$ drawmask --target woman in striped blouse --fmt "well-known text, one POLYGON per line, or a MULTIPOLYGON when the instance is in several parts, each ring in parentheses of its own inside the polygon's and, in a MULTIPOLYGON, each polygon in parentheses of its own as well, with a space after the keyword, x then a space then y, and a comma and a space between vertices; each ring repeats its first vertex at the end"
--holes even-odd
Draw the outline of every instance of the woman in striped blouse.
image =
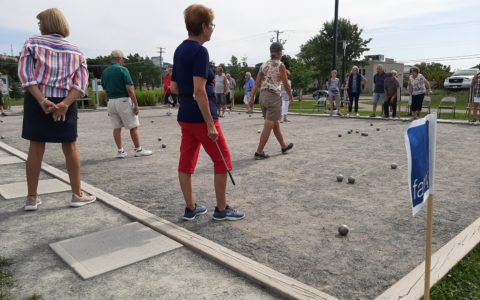
POLYGON ((22 137, 30 141, 26 170, 28 193, 24 209, 29 211, 36 210, 41 201, 37 194, 37 190, 42 161, 46 142, 55 143, 62 143, 62 149, 65 156, 67 169, 72 190, 72 198, 70 206, 77 207, 94 202, 96 198, 81 191, 80 182, 80 162, 76 146, 77 132, 77 116, 76 99, 85 94, 88 83, 88 73, 85 58, 78 48, 64 39, 69 35, 69 28, 66 19, 60 10, 52 8, 44 11, 37 15, 39 28, 42 35, 30 37, 25 43, 20 57, 18 74, 22 85, 26 90, 24 102, 24 115, 22 133, 22 137))

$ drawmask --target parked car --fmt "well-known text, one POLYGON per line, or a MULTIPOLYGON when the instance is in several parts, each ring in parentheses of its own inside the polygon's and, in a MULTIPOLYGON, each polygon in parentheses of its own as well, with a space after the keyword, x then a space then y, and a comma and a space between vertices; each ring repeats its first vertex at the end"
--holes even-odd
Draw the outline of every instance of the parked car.
POLYGON ((447 89, 469 89, 472 83, 472 80, 475 75, 479 73, 479 69, 468 69, 464 70, 458 70, 454 72, 451 76, 446 78, 444 82, 444 88, 447 89))

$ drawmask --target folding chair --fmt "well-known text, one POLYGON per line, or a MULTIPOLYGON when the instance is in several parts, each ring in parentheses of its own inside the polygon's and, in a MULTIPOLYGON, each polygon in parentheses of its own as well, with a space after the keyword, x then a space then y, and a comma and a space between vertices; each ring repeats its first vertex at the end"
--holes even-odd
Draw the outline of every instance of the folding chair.
POLYGON ((317 111, 318 113, 322 107, 325 113, 326 108, 327 98, 323 96, 322 96, 315 100, 314 99, 314 103, 312 107, 312 111, 315 110, 316 107, 317 111))
POLYGON ((401 95, 400 100, 398 103, 398 113, 399 119, 401 116, 401 110, 402 104, 406 104, 405 106, 408 114, 410 114, 411 100, 411 96, 402 96, 401 95))
POLYGON ((431 97, 429 96, 425 96, 423 101, 422 108, 426 108, 428 110, 428 114, 430 114, 431 110, 431 97))
POLYGON ((456 98, 454 97, 446 97, 442 98, 438 107, 438 109, 437 113, 439 118, 440 118, 442 109, 448 109, 452 110, 453 114, 453 118, 455 118, 456 106, 456 98))

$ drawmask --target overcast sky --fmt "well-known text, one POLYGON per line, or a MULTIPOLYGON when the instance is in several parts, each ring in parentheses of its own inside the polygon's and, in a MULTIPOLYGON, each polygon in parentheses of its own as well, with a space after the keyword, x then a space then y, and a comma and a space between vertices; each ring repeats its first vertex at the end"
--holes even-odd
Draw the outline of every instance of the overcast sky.
MULTIPOLYGON (((10 54, 12 45, 14 54, 18 54, 26 38, 33 34, 38 34, 36 15, 45 8, 56 7, 62 10, 70 23, 71 33, 69 40, 77 44, 89 58, 107 54, 114 48, 122 49, 126 53, 138 53, 144 56, 157 56, 158 47, 166 48, 163 61, 171 62, 175 48, 187 36, 183 20, 183 10, 193 2, 180 0, 168 1, 138 0, 134 1, 116 0, 83 0, 79 1, 59 0, 0 0, 0 53, 10 54)), ((454 69, 471 67, 480 62, 480 0, 412 0, 390 1, 368 0, 340 0, 339 16, 347 18, 364 29, 363 38, 372 38, 369 54, 383 54, 398 61, 410 64, 427 59, 450 65, 454 69)), ((214 10, 216 27, 211 41, 205 44, 209 51, 211 60, 217 63, 228 63, 231 56, 246 57, 250 66, 266 59, 273 29, 284 31, 279 38, 286 40, 285 53, 294 56, 299 53, 300 45, 318 33, 325 21, 333 19, 335 0, 298 1, 209 0, 200 2, 214 10)))

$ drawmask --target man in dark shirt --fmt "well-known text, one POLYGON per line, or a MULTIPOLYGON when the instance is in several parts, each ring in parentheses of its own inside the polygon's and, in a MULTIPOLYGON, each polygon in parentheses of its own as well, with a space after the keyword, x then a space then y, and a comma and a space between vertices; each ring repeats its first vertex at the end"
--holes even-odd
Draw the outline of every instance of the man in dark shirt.
POLYGON ((384 88, 384 84, 386 77, 386 75, 384 71, 383 65, 377 65, 376 69, 376 73, 373 78, 374 86, 374 90, 372 99, 373 105, 373 111, 370 117, 375 117, 376 115, 377 104, 383 105, 383 104, 385 100, 384 88))

